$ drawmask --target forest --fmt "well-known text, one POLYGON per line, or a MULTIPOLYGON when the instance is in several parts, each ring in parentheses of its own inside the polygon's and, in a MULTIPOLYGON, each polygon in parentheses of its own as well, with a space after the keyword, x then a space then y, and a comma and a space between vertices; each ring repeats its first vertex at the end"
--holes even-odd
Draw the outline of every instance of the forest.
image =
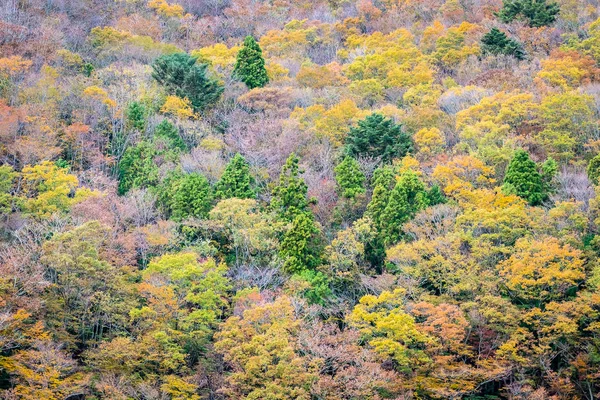
POLYGON ((600 399, 600 3, 596 0, 1 0, 0 5, 0 398, 7 400, 591 400, 600 399))

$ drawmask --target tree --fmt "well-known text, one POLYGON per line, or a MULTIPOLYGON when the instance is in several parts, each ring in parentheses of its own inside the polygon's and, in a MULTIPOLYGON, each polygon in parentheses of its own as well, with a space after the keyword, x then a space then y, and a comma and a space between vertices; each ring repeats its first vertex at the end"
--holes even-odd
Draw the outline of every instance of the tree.
POLYGON ((507 37, 505 33, 496 28, 492 28, 482 39, 482 50, 483 54, 504 55, 510 55, 522 61, 525 57, 525 53, 521 44, 514 40, 507 37))
POLYGON ((241 199, 254 198, 256 197, 256 193, 252 187, 254 180, 250 173, 249 165, 242 155, 238 153, 229 161, 221 178, 217 183, 215 193, 216 197, 220 199, 237 198, 241 199))
POLYGON ((569 244, 561 245, 558 239, 551 237, 545 237, 538 240, 530 238, 523 238, 518 240, 515 245, 515 251, 510 258, 498 264, 498 270, 501 276, 505 278, 506 287, 510 296, 514 298, 517 304, 528 303, 539 305, 547 301, 558 300, 565 296, 570 289, 576 288, 585 277, 583 260, 581 251, 573 248, 569 244))
POLYGON ((283 221, 292 222, 298 214, 310 213, 309 204, 307 197, 307 193, 308 187, 300 175, 303 171, 299 167, 299 159, 294 152, 288 158, 282 169, 279 179, 279 183, 273 190, 273 196, 270 206, 279 216, 283 221))
POLYGON ((152 65, 153 70, 152 77, 164 86, 169 94, 173 94, 181 98, 187 98, 191 103, 195 111, 199 111, 216 102, 220 97, 224 89, 218 81, 208 76, 206 64, 197 63, 197 59, 185 53, 175 53, 175 54, 160 56, 152 65))
POLYGON ((251 302, 248 306, 241 308, 242 312, 227 319, 219 332, 215 336, 216 341, 215 346, 216 350, 222 353, 225 361, 231 365, 231 371, 225 376, 225 384, 222 390, 226 397, 232 399, 262 399, 283 400, 288 399, 307 400, 311 398, 309 388, 316 376, 309 368, 307 361, 300 355, 296 336, 299 329, 299 322, 296 318, 291 299, 285 296, 278 297, 272 302, 265 302, 259 294, 251 293, 240 298, 238 303, 251 302))
POLYGON ((530 205, 539 205, 547 198, 547 194, 544 190, 544 186, 541 175, 538 171, 536 163, 529 158, 529 154, 523 150, 517 150, 508 167, 504 181, 504 189, 509 193, 514 193, 528 201, 530 205))
POLYGON ((157 156, 158 152, 153 143, 146 141, 142 141, 136 145, 128 148, 124 153, 119 163, 119 186, 118 188, 119 194, 124 194, 133 188, 142 188, 154 186, 159 183, 159 172, 158 167, 153 160, 157 156))
POLYGON ((592 158, 588 164, 587 171, 588 176, 590 180, 594 185, 598 185, 599 180, 600 176, 600 154, 599 154, 592 158))
POLYGON ((360 169, 359 163, 353 158, 349 156, 346 156, 341 163, 335 167, 335 177, 343 197, 351 199, 360 194, 365 193, 364 183, 366 178, 360 169))
POLYGON ((154 140, 160 139, 165 141, 169 149, 180 150, 185 150, 186 146, 182 139, 176 126, 172 124, 169 120, 166 119, 156 126, 154 134, 154 140))
POLYGON ((252 36, 247 36, 245 39, 242 47, 238 53, 236 62, 233 73, 235 77, 236 77, 246 84, 249 89, 253 89, 259 87, 264 87, 269 81, 266 68, 265 67, 265 63, 260 46, 252 36))
POLYGON ((431 337, 419 331, 414 318, 405 311, 404 298, 404 289, 397 289, 393 292, 384 291, 378 296, 369 295, 362 297, 347 319, 351 327, 358 329, 364 339, 384 361, 390 358, 394 361, 397 369, 403 372, 409 372, 431 361, 424 349, 425 345, 433 341, 431 337))
POLYGON ((130 103, 127 110, 127 119, 129 126, 141 132, 145 130, 146 123, 145 119, 146 115, 146 111, 144 106, 141 103, 133 101, 135 102, 130 103))
POLYGON ((133 272, 127 268, 119 268, 106 261, 102 256, 107 244, 109 229, 96 221, 91 221, 54 237, 43 244, 42 263, 47 266, 47 274, 52 285, 45 294, 45 302, 48 312, 47 324, 58 335, 62 336, 65 341, 73 341, 81 346, 90 340, 100 340, 124 328, 129 320, 129 311, 135 303, 133 296, 133 272))
POLYGON ((12 196, 12 192, 14 184, 15 179, 17 176, 17 174, 10 165, 0 166, 0 214, 7 215, 11 212, 16 199, 12 196))
POLYGON ((23 196, 23 201, 24 209, 34 215, 41 218, 46 218, 57 212, 68 212, 71 206, 90 196, 96 193, 88 189, 79 187, 79 181, 76 176, 68 173, 66 169, 60 167, 49 161, 45 161, 37 165, 24 167, 22 171, 22 184, 20 189, 23 196))
POLYGON ((558 3, 554 2, 550 3, 546 3, 546 0, 503 0, 503 7, 497 15, 502 22, 509 23, 517 19, 522 19, 526 20, 530 27, 539 27, 551 25, 556 19, 560 10, 558 3))
POLYGON ((310 214, 299 213, 292 222, 291 226, 284 236, 281 244, 279 253, 284 262, 284 269, 289 273, 300 273, 305 270, 314 270, 320 263, 322 246, 320 245, 318 236, 320 232, 310 214))
POLYGON ((391 193, 387 204, 381 215, 381 228, 385 243, 390 244, 396 242, 400 239, 402 231, 402 224, 413 218, 417 212, 425 208, 429 205, 428 193, 423 184, 415 173, 410 170, 403 173, 400 177, 391 193))
POLYGON ((213 196, 212 189, 208 181, 203 175, 196 173, 192 173, 184 176, 180 179, 174 182, 172 189, 173 191, 170 204, 171 215, 174 220, 182 220, 191 217, 202 218, 207 216, 212 204, 213 196))
POLYGON ((413 150, 412 140, 409 135, 402 131, 402 127, 390 119, 378 113, 373 113, 362 120, 358 122, 358 126, 351 128, 346 140, 346 152, 350 155, 355 157, 360 156, 366 156, 379 158, 384 162, 388 162, 395 158, 401 158, 413 150))

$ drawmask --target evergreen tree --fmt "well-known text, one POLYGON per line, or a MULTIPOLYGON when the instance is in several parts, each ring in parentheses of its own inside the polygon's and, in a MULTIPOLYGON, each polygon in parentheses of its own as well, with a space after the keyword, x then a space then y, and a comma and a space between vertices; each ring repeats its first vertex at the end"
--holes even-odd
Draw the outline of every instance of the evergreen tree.
POLYGON ((181 150, 185 150, 186 146, 179 133, 179 129, 168 120, 164 119, 161 123, 156 126, 154 134, 154 140, 158 139, 163 140, 169 149, 181 150))
POLYGON ((124 194, 132 188, 143 188, 156 185, 159 181, 159 173, 158 166, 155 164, 154 159, 158 153, 153 143, 142 141, 136 145, 128 148, 124 153, 119 164, 119 183, 118 190, 119 194, 124 194))
POLYGON ((558 172, 558 165, 556 161, 552 158, 548 158, 540 167, 544 193, 547 195, 555 191, 555 179, 558 172))
POLYGON ((252 187, 253 179, 250 173, 249 165, 246 161, 243 156, 238 153, 229 161, 221 178, 216 185, 216 197, 220 199, 237 198, 243 199, 250 198, 255 198, 256 194, 252 187))
POLYGON ((174 220, 182 220, 189 217, 194 217, 199 218, 206 217, 211 208, 213 198, 212 193, 212 189, 208 181, 202 174, 192 173, 184 176, 173 184, 173 190, 170 207, 171 209, 171 215, 174 220))
POLYGON ((389 200, 381 216, 382 232, 385 244, 391 244, 400 240, 402 231, 402 224, 413 218, 417 213, 425 208, 429 205, 428 194, 422 182, 414 172, 409 170, 401 175, 389 197, 389 200))
POLYGON ((522 61, 525 57, 525 53, 520 43, 512 39, 508 38, 506 34, 496 28, 492 28, 490 32, 483 36, 482 41, 482 50, 483 54, 487 54, 500 55, 500 54, 512 56, 522 61))
POLYGON ((132 128, 142 132, 145 130, 146 123, 145 119, 146 111, 144 106, 138 102, 133 102, 129 104, 127 111, 127 117, 128 125, 132 128))
POLYGON ((360 156, 380 157, 383 162, 388 162, 395 158, 400 158, 412 151, 413 145, 411 137, 402 131, 402 127, 390 119, 378 113, 374 113, 359 121, 358 126, 351 129, 346 139, 346 150, 348 154, 355 157, 360 156))
POLYGON ((273 189, 273 197, 271 201, 271 207, 279 216, 283 221, 290 222, 294 220, 298 214, 311 214, 307 197, 307 186, 304 181, 300 176, 302 172, 299 167, 299 159, 293 152, 288 158, 282 169, 279 180, 279 184, 273 189))
POLYGON ((381 217, 388 203, 390 195, 396 183, 395 177, 396 173, 394 168, 390 166, 379 167, 375 172, 372 179, 374 188, 371 200, 367 207, 367 212, 379 230, 381 226, 381 217))
POLYGON ((335 167, 335 177, 338 185, 341 189, 343 197, 352 199, 359 194, 365 193, 364 183, 366 178, 360 169, 358 162, 353 158, 347 155, 342 162, 335 167))
POLYGON ((429 205, 432 206, 440 204, 444 204, 448 201, 447 200, 439 185, 435 184, 431 188, 428 192, 427 196, 429 205))
POLYGON ((500 11, 497 15, 502 22, 509 23, 517 19, 522 19, 526 20, 530 27, 539 27, 551 25, 556 19, 560 11, 560 8, 557 2, 546 3, 546 0, 504 0, 502 9, 500 11))
POLYGON ((260 87, 264 87, 269 81, 266 68, 265 67, 265 63, 260 46, 252 36, 247 36, 245 39, 242 47, 238 53, 236 63, 233 72, 234 76, 244 82, 249 89, 260 87))
POLYGON ((598 185, 599 180, 600 176, 600 153, 590 160, 590 161, 588 165, 587 172, 588 176, 590 180, 594 185, 598 185))
POLYGON ((222 85, 215 79, 208 76, 207 71, 207 64, 197 63, 197 59, 185 53, 176 53, 174 54, 161 56, 154 63, 152 77, 164 86, 168 93, 175 95, 179 97, 189 99, 195 111, 200 111, 218 100, 223 91, 222 85))
POLYGON ((314 221, 311 214, 305 213, 299 213, 293 220, 290 228, 285 234, 280 247, 280 256, 284 261, 284 270, 290 274, 299 273, 306 270, 314 270, 320 263, 321 246, 318 239, 319 230, 314 221))
POLYGON ((536 163, 530 159, 529 154, 523 150, 517 150, 514 156, 510 162, 504 180, 504 188, 506 192, 515 194, 523 198, 528 201, 530 205, 540 205, 547 197, 544 188, 542 177, 538 171, 536 163))

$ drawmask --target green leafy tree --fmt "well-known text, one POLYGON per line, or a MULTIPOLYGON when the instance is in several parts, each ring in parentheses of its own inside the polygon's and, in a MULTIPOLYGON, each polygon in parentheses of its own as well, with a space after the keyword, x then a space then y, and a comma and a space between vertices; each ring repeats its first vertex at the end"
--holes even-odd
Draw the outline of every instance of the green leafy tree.
POLYGON ((12 210, 15 199, 12 195, 11 192, 13 188, 15 178, 17 177, 17 174, 10 165, 0 166, 0 214, 6 215, 12 210))
POLYGON ((587 171, 589 179, 595 184, 593 185, 598 185, 599 180, 600 176, 600 154, 595 156, 595 157, 591 159, 588 165, 587 171))
POLYGON ((236 62, 233 73, 235 77, 239 78, 250 89, 260 87, 264 87, 269 81, 264 59, 262 55, 262 51, 259 45, 252 36, 247 36, 245 39, 242 47, 238 53, 236 62))
POLYGON ((133 188, 142 188, 154 186, 159 183, 159 170, 153 159, 158 153, 156 148, 153 143, 146 141, 142 141, 136 145, 128 148, 124 153, 119 165, 119 184, 118 188, 119 194, 124 194, 133 188))
POLYGON ((526 21, 530 27, 539 27, 551 25, 556 19, 560 11, 559 5, 555 2, 547 3, 546 0, 504 0, 502 9, 500 11, 497 15, 502 22, 509 23, 517 19, 522 19, 526 21))
POLYGON ((128 125, 132 128, 142 132, 145 130, 146 122, 146 111, 144 106, 138 102, 133 102, 128 105, 127 111, 127 119, 128 125))
POLYGON ((513 193, 525 199, 532 205, 539 205, 547 198, 541 174, 538 171, 536 163, 530 159, 529 154, 523 150, 517 150, 514 156, 510 162, 504 180, 504 189, 509 193, 513 193))
POLYGON ((195 217, 199 218, 206 217, 211 208, 213 197, 212 189, 207 179, 202 175, 196 173, 192 173, 184 176, 175 182, 172 187, 174 191, 171 200, 171 215, 174 220, 182 220, 189 217, 195 217))
POLYGON ((482 39, 482 50, 483 54, 504 55, 510 55, 522 61, 525 57, 525 51, 520 43, 507 37, 505 33, 496 28, 492 28, 482 39))
POLYGON ((154 140, 161 139, 159 140, 164 140, 167 145, 169 149, 185 150, 186 146, 182 139, 176 126, 166 119, 156 126, 154 134, 154 140))
POLYGON ((428 192, 427 196, 429 205, 432 206, 440 204, 444 204, 448 201, 447 200, 441 189, 439 185, 436 184, 432 186, 428 192))
POLYGON ((298 214, 302 214, 311 213, 309 207, 309 201, 307 197, 307 185, 299 175, 303 172, 299 167, 299 159, 294 152, 288 158, 282 169, 279 180, 279 184, 273 189, 273 197, 271 201, 271 207, 283 221, 292 222, 298 214))
POLYGON ((397 124, 392 120, 377 113, 373 113, 362 120, 358 122, 358 126, 351 128, 346 140, 346 150, 348 154, 355 157, 360 156, 367 156, 379 158, 384 162, 388 162, 395 158, 400 158, 412 151, 413 145, 411 137, 407 134, 403 132, 401 125, 397 124))
POLYGON ((320 258, 322 247, 319 243, 318 236, 320 232, 313 219, 311 214, 303 213, 299 213, 292 222, 290 229, 286 232, 280 247, 280 256, 284 261, 284 270, 289 273, 293 274, 308 270, 314 270, 320 263, 320 258))
POLYGON ((353 158, 349 156, 346 156, 341 163, 335 167, 335 177, 339 187, 340 187, 343 197, 348 198, 354 198, 359 194, 365 193, 364 183, 366 178, 360 169, 358 162, 353 158))
POLYGON ((221 178, 216 185, 216 197, 220 199, 237 198, 244 199, 256 197, 256 193, 252 187, 254 181, 250 173, 249 165, 242 155, 238 153, 229 161, 221 178))
POLYGON ((382 234, 384 235, 384 243, 390 244, 398 241, 401 237, 403 223, 408 221, 414 217, 416 213, 426 208, 429 204, 428 194, 422 182, 414 172, 409 170, 401 175, 389 197, 389 200, 381 215, 382 234))
POLYGON ((195 111, 201 110, 216 102, 220 97, 223 91, 222 85, 215 79, 207 75, 207 64, 197 63, 197 59, 185 53, 176 53, 174 54, 161 56, 156 60, 152 66, 153 70, 152 77, 165 87, 168 92, 182 98, 189 99, 195 111))

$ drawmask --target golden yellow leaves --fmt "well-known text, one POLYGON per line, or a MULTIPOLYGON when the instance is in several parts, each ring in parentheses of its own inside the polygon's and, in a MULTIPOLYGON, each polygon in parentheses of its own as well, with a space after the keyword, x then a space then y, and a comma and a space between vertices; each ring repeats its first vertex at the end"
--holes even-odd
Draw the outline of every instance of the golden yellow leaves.
POLYGON ((107 91, 104 89, 94 85, 89 87, 85 88, 83 92, 83 95, 91 99, 101 102, 111 109, 116 107, 116 102, 109 97, 107 91))
POLYGON ((505 284, 510 295, 527 301, 540 302, 560 299, 569 289, 574 287, 585 278, 584 265, 581 251, 573 248, 569 245, 561 245, 558 239, 551 237, 536 239, 528 237, 517 240, 515 246, 515 251, 510 258, 498 265, 498 272, 506 279, 505 284))
POLYGON ((180 119, 197 119, 198 117, 193 111, 190 101, 186 98, 182 98, 175 96, 167 96, 165 102, 161 108, 161 113, 162 113, 176 117, 180 119))
POLYGON ((147 2, 149 7, 154 10, 160 15, 166 17, 171 17, 180 18, 184 16, 184 10, 182 6, 178 4, 170 4, 164 0, 151 0, 147 2))

